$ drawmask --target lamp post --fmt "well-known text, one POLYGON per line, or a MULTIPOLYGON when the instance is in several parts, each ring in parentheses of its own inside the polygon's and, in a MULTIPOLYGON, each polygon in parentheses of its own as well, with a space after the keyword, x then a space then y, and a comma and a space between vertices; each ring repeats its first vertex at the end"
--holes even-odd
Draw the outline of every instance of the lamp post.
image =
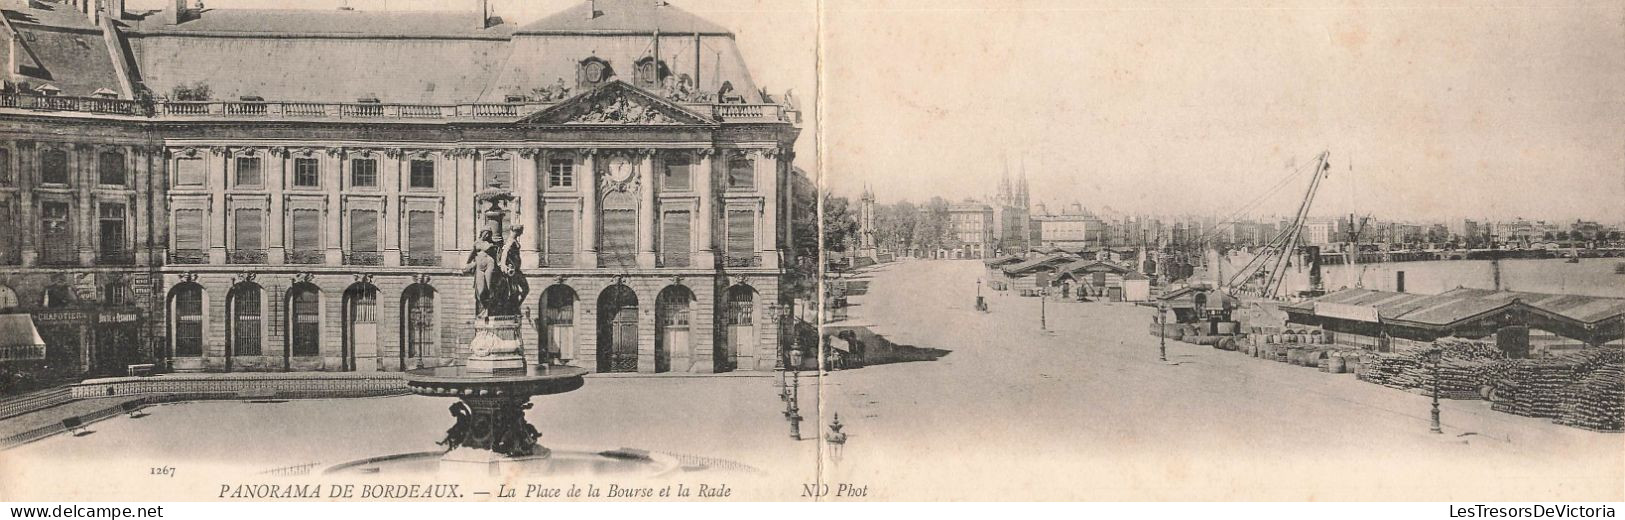
POLYGON ((792 375, 792 394, 788 404, 787 417, 790 427, 790 437, 795 440, 801 440, 800 429, 800 423, 803 419, 799 414, 798 402, 799 398, 799 371, 803 354, 798 350, 791 350, 790 356, 792 375))
POLYGON ((977 281, 977 289, 975 305, 976 310, 984 312, 988 309, 982 294, 982 287, 983 281, 979 278, 977 281))
POLYGON ((1166 311, 1167 307, 1166 302, 1159 302, 1157 309, 1157 323, 1159 327, 1158 333, 1159 339, 1159 359, 1162 363, 1167 361, 1166 354, 1166 311))
POLYGON ((1431 408, 1431 425, 1430 432, 1436 434, 1443 434, 1440 422, 1439 381, 1439 368, 1442 357, 1442 350, 1434 346, 1425 352, 1424 357, 1432 364, 1432 382, 1431 395, 1432 399, 1431 408))

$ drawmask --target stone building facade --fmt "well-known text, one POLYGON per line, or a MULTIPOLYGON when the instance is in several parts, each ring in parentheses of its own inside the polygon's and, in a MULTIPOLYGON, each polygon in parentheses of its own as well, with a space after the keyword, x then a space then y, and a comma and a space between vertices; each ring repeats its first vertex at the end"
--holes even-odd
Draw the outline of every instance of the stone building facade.
MULTIPOLYGON (((564 361, 599 372, 701 372, 772 369, 778 361, 785 251, 791 242, 791 173, 799 113, 755 87, 728 31, 664 3, 599 0, 520 27, 468 13, 401 13, 193 10, 182 4, 143 16, 114 12, 85 18, 74 2, 5 6, 37 12, 30 25, 8 25, 17 34, 98 30, 130 45, 102 46, 113 66, 52 63, 54 93, 15 62, 8 97, 0 99, 0 124, 59 136, 87 158, 106 146, 127 146, 132 189, 109 191, 102 186, 74 188, 79 201, 124 196, 145 220, 129 224, 137 260, 122 268, 144 288, 136 300, 147 349, 126 357, 156 360, 179 371, 388 371, 458 363, 473 332, 473 286, 464 268, 477 238, 476 194, 495 189, 516 194, 520 249, 529 285, 524 343, 532 363, 564 361), (86 138, 70 125, 87 125, 125 136, 86 138), (271 53, 277 60, 240 60, 271 53)), ((34 217, 60 187, 20 185, 9 193, 34 217)), ((24 240, 18 266, 3 277, 56 275, 29 252, 44 250, 24 240)), ((104 271, 83 251, 76 272, 104 271)), ((84 220, 93 215, 83 201, 69 209, 84 220)), ((19 133, 9 148, 31 142, 19 133)), ((51 60, 43 50, 28 59, 51 60)))

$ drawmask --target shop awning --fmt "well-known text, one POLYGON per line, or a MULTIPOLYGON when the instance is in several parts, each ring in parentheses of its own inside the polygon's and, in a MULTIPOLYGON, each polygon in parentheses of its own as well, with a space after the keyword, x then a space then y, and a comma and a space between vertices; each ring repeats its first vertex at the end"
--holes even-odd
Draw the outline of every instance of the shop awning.
POLYGON ((45 358, 45 343, 28 314, 0 314, 0 361, 37 360, 45 358))

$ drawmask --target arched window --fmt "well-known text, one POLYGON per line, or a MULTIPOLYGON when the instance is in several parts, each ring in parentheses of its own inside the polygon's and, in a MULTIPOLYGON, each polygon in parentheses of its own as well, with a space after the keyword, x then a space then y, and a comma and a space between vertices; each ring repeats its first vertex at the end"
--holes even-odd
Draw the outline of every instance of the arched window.
POLYGON ((18 298, 14 290, 4 285, 0 285, 0 311, 12 309, 19 306, 18 298))
POLYGON ((172 308, 173 320, 171 325, 172 329, 173 352, 175 357, 198 357, 202 355, 203 335, 203 288, 195 283, 187 283, 176 287, 172 293, 172 308))
POLYGON ((263 342, 263 299, 261 286, 251 283, 243 283, 234 288, 230 296, 229 308, 231 313, 228 324, 231 329, 232 350, 234 355, 245 356, 257 356, 262 354, 263 342))
POLYGON ((635 84, 640 87, 651 90, 660 88, 664 80, 670 76, 671 72, 664 61, 658 62, 658 75, 656 62, 653 57, 645 57, 635 63, 635 84))

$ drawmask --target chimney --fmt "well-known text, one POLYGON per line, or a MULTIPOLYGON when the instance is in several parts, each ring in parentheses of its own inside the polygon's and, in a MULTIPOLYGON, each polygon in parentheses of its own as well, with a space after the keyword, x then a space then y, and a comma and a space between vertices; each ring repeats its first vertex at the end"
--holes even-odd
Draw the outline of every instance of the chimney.
POLYGON ((1396 292, 1402 293, 1406 292, 1405 283, 1405 271, 1396 271, 1396 292))
POLYGON ((479 16, 479 29, 485 29, 491 27, 491 21, 490 4, 489 0, 475 0, 477 4, 477 9, 479 16))
POLYGON ((589 12, 588 20, 591 20, 603 15, 603 12, 598 9, 597 5, 597 0, 588 0, 589 12))
POLYGON ((171 25, 176 25, 188 20, 187 15, 188 9, 186 6, 186 0, 173 0, 171 6, 165 10, 165 21, 171 25))

